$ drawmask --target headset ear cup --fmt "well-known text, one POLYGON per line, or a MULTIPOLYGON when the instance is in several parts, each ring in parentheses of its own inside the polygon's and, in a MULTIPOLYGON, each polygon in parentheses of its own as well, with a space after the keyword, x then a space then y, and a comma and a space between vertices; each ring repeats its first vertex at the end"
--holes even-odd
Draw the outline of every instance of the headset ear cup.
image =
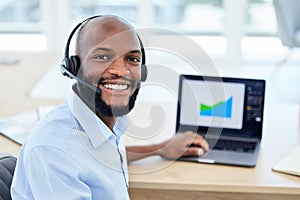
POLYGON ((70 66, 69 59, 68 58, 64 58, 61 63, 61 71, 63 75, 69 77, 69 74, 65 72, 68 71, 70 72, 70 66))
POLYGON ((142 64, 141 67, 141 81, 144 82, 146 81, 148 72, 147 67, 145 64, 142 64))
POLYGON ((79 70, 80 66, 80 60, 78 56, 71 56, 70 58, 71 62, 71 66, 72 64, 71 69, 72 69, 71 73, 75 76, 76 76, 79 70))

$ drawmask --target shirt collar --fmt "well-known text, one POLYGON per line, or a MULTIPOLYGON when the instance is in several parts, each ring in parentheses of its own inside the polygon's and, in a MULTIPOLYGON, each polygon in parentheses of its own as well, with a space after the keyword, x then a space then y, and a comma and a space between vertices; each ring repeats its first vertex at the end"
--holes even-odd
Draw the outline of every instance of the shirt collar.
POLYGON ((113 128, 113 132, 119 137, 121 137, 125 132, 129 126, 129 120, 127 116, 116 117, 116 122, 113 128))
POLYGON ((114 134, 98 116, 92 111, 89 108, 80 98, 75 92, 72 92, 72 94, 70 98, 68 98, 68 106, 70 110, 81 126, 85 131, 90 140, 93 145, 94 149, 98 147, 112 136, 114 136, 121 137, 125 131, 128 127, 128 122, 127 117, 123 116, 124 117, 117 117, 115 126, 113 128, 114 134))

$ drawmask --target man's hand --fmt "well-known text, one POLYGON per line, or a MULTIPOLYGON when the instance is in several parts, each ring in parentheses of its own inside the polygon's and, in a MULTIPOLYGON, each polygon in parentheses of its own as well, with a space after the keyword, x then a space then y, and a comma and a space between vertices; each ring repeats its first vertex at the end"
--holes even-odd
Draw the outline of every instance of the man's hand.
POLYGON ((198 134, 194 133, 190 131, 184 132, 186 133, 177 134, 172 138, 165 141, 161 143, 152 145, 144 146, 127 146, 126 149, 128 163, 129 162, 151 156, 158 155, 165 158, 170 159, 177 159, 183 156, 198 156, 202 155, 209 150, 209 146, 207 142, 203 137, 198 134))
POLYGON ((202 155, 209 150, 209 145, 205 139, 201 136, 198 134, 194 133, 190 131, 187 131, 187 132, 180 134, 175 135, 174 137, 162 143, 161 142, 161 147, 159 150, 159 155, 165 158, 172 159, 176 159, 183 156, 198 156, 202 155))

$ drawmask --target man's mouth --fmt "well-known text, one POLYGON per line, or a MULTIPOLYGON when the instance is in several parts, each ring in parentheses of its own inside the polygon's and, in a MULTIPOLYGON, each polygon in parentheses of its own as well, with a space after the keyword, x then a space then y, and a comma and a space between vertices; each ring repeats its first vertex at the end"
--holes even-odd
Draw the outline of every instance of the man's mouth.
POLYGON ((126 90, 130 87, 129 86, 128 84, 118 84, 106 83, 102 85, 104 86, 103 87, 110 90, 114 90, 121 91, 126 90))

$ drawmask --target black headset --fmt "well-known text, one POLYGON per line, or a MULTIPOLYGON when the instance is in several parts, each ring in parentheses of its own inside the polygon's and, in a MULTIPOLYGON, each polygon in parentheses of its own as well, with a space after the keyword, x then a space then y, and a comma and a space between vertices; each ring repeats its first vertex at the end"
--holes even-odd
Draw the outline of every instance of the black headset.
MULTIPOLYGON (((103 17, 103 15, 97 15, 88 18, 84 20, 75 26, 75 27, 71 32, 67 40, 67 41, 64 54, 64 58, 61 63, 61 71, 63 75, 68 77, 71 78, 75 78, 79 70, 80 66, 80 60, 78 56, 76 55, 69 56, 69 49, 72 38, 75 33, 82 25, 86 23, 92 19, 100 17, 103 17)), ((141 80, 142 82, 146 81, 147 77, 147 72, 146 59, 144 47, 142 42, 138 34, 137 35, 138 39, 140 43, 142 56, 141 75, 141 80)))

